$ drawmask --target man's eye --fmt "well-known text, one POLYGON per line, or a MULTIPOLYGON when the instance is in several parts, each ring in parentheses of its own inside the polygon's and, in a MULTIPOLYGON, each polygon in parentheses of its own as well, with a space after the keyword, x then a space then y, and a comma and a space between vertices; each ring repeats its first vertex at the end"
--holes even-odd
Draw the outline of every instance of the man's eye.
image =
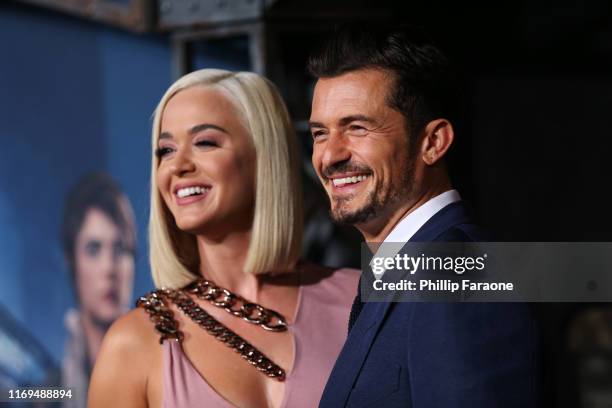
POLYGON ((174 150, 168 147, 161 147, 157 149, 155 153, 158 158, 162 158, 167 155, 173 151, 174 150))
POLYGON ((362 133, 360 132, 364 132, 367 130, 363 127, 358 125, 352 125, 348 127, 351 132, 357 132, 362 133))
POLYGON ((322 130, 314 130, 311 132, 313 139, 315 139, 319 137, 324 135, 326 133, 322 130))

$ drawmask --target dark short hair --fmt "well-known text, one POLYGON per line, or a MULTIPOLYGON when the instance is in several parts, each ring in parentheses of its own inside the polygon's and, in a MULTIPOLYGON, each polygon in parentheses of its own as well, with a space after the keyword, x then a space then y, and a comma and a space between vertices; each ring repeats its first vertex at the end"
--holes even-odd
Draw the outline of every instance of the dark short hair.
POLYGON ((457 80, 449 60, 427 35, 420 28, 404 25, 394 25, 388 26, 360 24, 353 24, 340 25, 318 52, 310 57, 308 64, 308 72, 316 78, 327 78, 339 76, 348 72, 364 69, 381 69, 393 74, 394 82, 388 96, 388 105, 400 112, 405 116, 409 136, 415 137, 428 122, 437 118, 455 119, 458 93, 457 80))
POLYGON ((135 253, 136 233, 133 213, 128 200, 119 187, 108 175, 98 172, 92 172, 80 179, 67 195, 62 224, 62 237, 64 254, 67 261, 73 278, 75 271, 75 246, 77 235, 81 229, 87 213, 91 209, 97 209, 107 215, 119 229, 127 249, 133 254, 135 253))

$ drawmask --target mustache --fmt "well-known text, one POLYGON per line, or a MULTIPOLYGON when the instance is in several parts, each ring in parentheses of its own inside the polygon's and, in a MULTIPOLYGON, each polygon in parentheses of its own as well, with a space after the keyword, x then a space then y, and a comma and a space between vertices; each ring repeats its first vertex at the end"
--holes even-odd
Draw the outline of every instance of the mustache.
POLYGON ((336 174, 341 173, 355 172, 371 174, 372 170, 364 164, 348 161, 333 164, 323 169, 322 174, 328 179, 332 177, 336 174))

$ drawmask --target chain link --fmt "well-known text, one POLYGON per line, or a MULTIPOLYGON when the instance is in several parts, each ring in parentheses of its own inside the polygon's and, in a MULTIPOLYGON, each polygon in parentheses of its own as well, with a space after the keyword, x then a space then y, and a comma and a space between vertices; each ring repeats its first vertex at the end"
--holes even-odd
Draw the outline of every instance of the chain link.
MULTIPOLYGON (((281 381, 285 380, 285 371, 248 342, 218 321, 204 310, 186 294, 182 291, 170 289, 160 289, 139 298, 135 306, 144 308, 155 325, 155 329, 161 334, 160 343, 167 339, 172 339, 179 342, 183 341, 183 334, 178 328, 178 322, 173 318, 173 313, 166 304, 166 298, 176 305, 184 314, 214 337, 238 353, 243 358, 267 376, 281 381)), ((254 306, 247 306, 247 314, 240 316, 246 320, 253 314, 251 308, 258 310, 261 315, 269 310, 249 302, 243 304, 240 310, 243 314, 242 308, 249 304, 254 306)), ((228 303, 233 295, 227 290, 227 302, 215 300, 231 310, 232 304, 228 303)), ((255 323, 264 327, 262 323, 255 323)))
POLYGON ((224 309, 229 313, 242 319, 248 322, 259 326, 268 331, 280 332, 288 330, 286 320, 283 315, 271 309, 268 309, 258 304, 250 302, 240 296, 235 294, 224 288, 220 287, 208 280, 200 279, 185 287, 186 290, 201 299, 208 301, 215 306, 224 309))

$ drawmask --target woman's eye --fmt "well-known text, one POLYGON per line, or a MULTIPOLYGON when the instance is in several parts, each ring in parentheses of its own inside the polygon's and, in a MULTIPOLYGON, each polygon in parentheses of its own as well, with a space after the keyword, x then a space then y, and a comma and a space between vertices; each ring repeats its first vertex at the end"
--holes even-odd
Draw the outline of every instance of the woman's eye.
POLYGON ((114 258, 118 258, 120 256, 127 254, 131 253, 130 252, 129 248, 124 243, 120 241, 117 241, 113 243, 113 254, 114 258))
POLYGON ((85 248, 85 253, 86 253, 88 257, 93 258, 98 256, 102 248, 102 243, 99 241, 95 240, 91 240, 86 243, 85 248))
POLYGON ((219 145, 215 142, 210 140, 200 140, 195 143, 196 146, 203 147, 216 147, 219 145))
POLYGON ((158 158, 162 158, 167 155, 173 151, 171 148, 167 147, 159 147, 156 151, 155 153, 158 158))

